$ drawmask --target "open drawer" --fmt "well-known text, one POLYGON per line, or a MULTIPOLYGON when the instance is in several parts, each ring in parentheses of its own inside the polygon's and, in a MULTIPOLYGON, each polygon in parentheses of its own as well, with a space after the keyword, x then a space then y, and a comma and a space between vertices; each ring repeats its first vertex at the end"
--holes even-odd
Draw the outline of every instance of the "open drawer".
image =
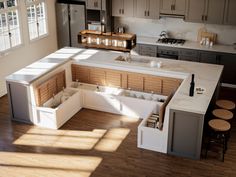
POLYGON ((80 92, 79 90, 72 89, 70 88, 65 89, 65 90, 60 92, 52 98, 43 104, 43 106, 39 107, 36 108, 37 114, 37 119, 36 124, 39 126, 48 128, 57 129, 59 128, 74 115, 81 109, 80 92))
POLYGON ((159 114, 158 124, 157 125, 159 126, 154 126, 154 128, 150 127, 148 127, 147 122, 152 113, 146 118, 142 120, 142 121, 138 127, 138 147, 141 148, 155 151, 160 152, 166 153, 167 145, 167 140, 168 134, 167 129, 163 126, 164 122, 164 118, 168 118, 168 116, 166 108, 167 106, 174 94, 174 92, 171 94, 170 94, 164 102, 165 103, 160 104, 159 110, 157 114, 159 114))

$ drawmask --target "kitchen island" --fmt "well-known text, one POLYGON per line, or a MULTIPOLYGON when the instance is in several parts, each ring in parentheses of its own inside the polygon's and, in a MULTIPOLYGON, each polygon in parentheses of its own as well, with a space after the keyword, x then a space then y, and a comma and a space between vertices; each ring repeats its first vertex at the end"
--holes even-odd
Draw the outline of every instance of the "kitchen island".
MULTIPOLYGON (((154 150, 159 152, 168 153, 197 159, 201 158, 200 157, 204 119, 211 101, 216 96, 223 67, 219 65, 197 63, 193 62, 178 61, 159 58, 139 56, 131 56, 129 62, 115 60, 121 56, 126 57, 127 54, 118 52, 105 51, 86 49, 68 48, 57 51, 56 54, 60 54, 64 56, 69 53, 68 58, 64 58, 63 62, 50 68, 49 67, 43 72, 38 74, 32 73, 17 72, 6 78, 7 81, 9 97, 12 109, 11 109, 13 120, 16 115, 18 119, 22 116, 29 117, 30 122, 37 125, 40 125, 39 117, 46 114, 39 114, 38 110, 44 111, 44 105, 37 105, 36 94, 43 90, 45 83, 50 78, 56 73, 61 72, 65 70, 65 78, 63 87, 70 87, 76 82, 72 82, 73 77, 73 66, 71 72, 71 65, 76 65, 86 67, 96 68, 100 71, 109 69, 117 73, 136 73, 141 78, 149 76, 162 78, 160 84, 164 83, 166 78, 175 82, 181 80, 180 84, 177 89, 173 97, 167 106, 165 112, 163 127, 161 130, 155 128, 156 135, 154 140, 148 132, 149 137, 145 133, 146 130, 142 129, 143 125, 146 128, 143 120, 139 128, 140 130, 138 138, 138 147, 154 150), (28 115, 15 114, 14 109, 14 96, 18 96, 13 92, 18 90, 20 85, 24 85, 27 91, 25 95, 28 102, 25 107, 21 105, 20 107, 28 110, 28 115), (196 87, 204 88, 203 94, 196 94, 192 97, 189 97, 189 91, 191 74, 195 74, 195 83, 196 87), (150 66, 150 61, 162 62, 162 67, 160 68, 150 66), (148 146, 142 145, 149 142, 145 140, 149 138, 155 143, 148 146), (30 80, 29 75, 35 75, 30 80), (11 84, 17 84, 16 88, 11 84)), ((84 90, 89 87, 84 87, 77 92, 73 94, 77 97, 83 97, 82 103, 75 101, 79 99, 65 101, 65 108, 70 109, 69 105, 78 104, 78 108, 73 108, 72 114, 81 109, 85 101, 84 90)), ((115 102, 114 106, 120 107, 123 98, 116 96, 119 103, 115 102)), ((61 122, 54 128, 58 128, 65 122, 74 115, 71 115, 61 122)), ((169 92, 166 93, 163 86, 161 93, 168 96, 169 92)), ((54 55, 53 60, 60 60, 60 57, 54 55)), ((149 114, 148 113, 141 117, 145 120, 149 114)), ((63 111, 64 107, 62 105, 58 114, 63 111)), ((129 90, 130 88, 126 85, 127 88, 121 88, 129 90)), ((50 92, 50 87, 45 90, 50 92)), ((147 110, 149 109, 148 105, 145 105, 147 110)), ((40 67, 40 65, 33 65, 36 67, 40 67)), ((138 90, 141 92, 145 92, 145 90, 138 90)), ((94 85, 98 84, 94 80, 94 85)), ((47 87, 51 83, 47 82, 47 87)), ((92 90, 93 86, 88 88, 92 90)), ((59 77, 56 77, 56 82, 59 77)))

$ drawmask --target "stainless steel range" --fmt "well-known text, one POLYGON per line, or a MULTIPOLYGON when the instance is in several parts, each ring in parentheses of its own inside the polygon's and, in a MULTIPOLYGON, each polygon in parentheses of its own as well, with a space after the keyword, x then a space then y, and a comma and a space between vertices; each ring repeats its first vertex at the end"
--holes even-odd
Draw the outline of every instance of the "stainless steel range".
POLYGON ((165 44, 174 45, 182 45, 186 42, 185 41, 184 39, 180 39, 168 38, 161 38, 157 40, 157 43, 165 44))

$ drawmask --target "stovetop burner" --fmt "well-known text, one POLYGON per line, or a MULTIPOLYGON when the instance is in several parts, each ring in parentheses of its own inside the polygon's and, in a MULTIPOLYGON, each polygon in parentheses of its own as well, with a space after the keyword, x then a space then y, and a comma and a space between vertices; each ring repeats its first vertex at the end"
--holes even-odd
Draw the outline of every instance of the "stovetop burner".
POLYGON ((163 39, 158 39, 157 43, 167 44, 174 45, 183 45, 184 44, 186 40, 182 39, 167 38, 161 38, 163 39))

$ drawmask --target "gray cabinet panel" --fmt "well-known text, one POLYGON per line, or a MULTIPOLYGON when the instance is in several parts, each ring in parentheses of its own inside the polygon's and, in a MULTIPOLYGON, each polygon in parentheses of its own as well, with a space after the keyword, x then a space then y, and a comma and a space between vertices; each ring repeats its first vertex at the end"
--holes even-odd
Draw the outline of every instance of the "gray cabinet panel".
POLYGON ((236 25, 236 1, 234 0, 226 0, 225 11, 224 20, 224 24, 231 25, 236 25))
POLYGON ((138 51, 140 55, 147 56, 156 57, 157 55, 157 46, 153 45, 139 44, 138 48, 139 47, 138 51))
POLYGON ((177 59, 181 60, 190 61, 198 62, 199 60, 199 55, 198 51, 194 50, 184 49, 180 49, 179 54, 179 58, 177 59))
POLYGON ((224 14, 224 10, 225 0, 208 0, 207 2, 207 6, 204 20, 205 20, 206 23, 218 24, 222 24, 223 22, 224 14))
POLYGON ((9 97, 10 107, 11 111, 12 119, 15 120, 28 123, 32 123, 32 121, 30 117, 31 113, 31 111, 29 107, 30 97, 28 94, 29 87, 25 85, 17 83, 12 82, 8 82, 7 84, 9 97))
POLYGON ((202 64, 203 63, 218 64, 218 57, 219 57, 217 53, 211 52, 205 52, 201 51, 199 54, 199 60, 202 64))
POLYGON ((203 22, 204 18, 203 19, 204 15, 206 2, 206 0, 188 0, 187 3, 187 8, 185 18, 186 21, 193 22, 203 22))
POLYGON ((184 157, 189 157, 195 159, 200 159, 201 150, 202 138, 203 131, 204 117, 203 115, 186 112, 173 110, 170 110, 170 120, 169 124, 168 143, 168 153, 184 157))
POLYGON ((225 83, 232 84, 236 84, 236 55, 230 54, 222 54, 220 57, 220 64, 225 66, 224 67, 222 78, 222 82, 225 83))

